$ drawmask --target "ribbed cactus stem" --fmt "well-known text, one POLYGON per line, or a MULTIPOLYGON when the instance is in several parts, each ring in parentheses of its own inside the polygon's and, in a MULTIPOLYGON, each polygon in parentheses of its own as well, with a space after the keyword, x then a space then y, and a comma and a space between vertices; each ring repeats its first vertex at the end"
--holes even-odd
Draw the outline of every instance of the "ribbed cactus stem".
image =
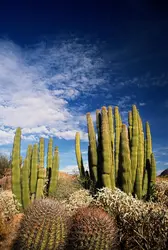
POLYGON ((106 107, 102 107, 102 124, 101 128, 102 142, 102 178, 103 186, 110 188, 114 188, 114 182, 112 182, 111 174, 112 164, 112 157, 111 144, 111 140, 109 136, 109 128, 107 111, 106 107))
POLYGON ((96 137, 94 129, 94 127, 91 115, 90 113, 87 113, 86 117, 87 117, 88 136, 90 148, 90 162, 92 171, 95 184, 97 183, 98 179, 97 167, 98 163, 97 150, 96 137))
POLYGON ((128 126, 129 124, 128 130, 129 140, 130 150, 131 148, 132 134, 132 111, 129 111, 128 114, 128 126))
POLYGON ((38 170, 38 177, 37 184, 36 195, 36 199, 39 199, 44 197, 44 192, 43 194, 44 188, 44 181, 46 177, 46 169, 42 167, 39 167, 38 170))
POLYGON ((48 148, 47 163, 47 169, 52 168, 52 164, 53 150, 53 140, 54 139, 50 138, 48 144, 48 148))
POLYGON ((56 191, 58 179, 59 163, 59 154, 58 147, 56 147, 55 150, 54 154, 53 163, 51 174, 51 177, 49 189, 49 194, 51 195, 56 191))
POLYGON ((26 209, 30 203, 30 196, 29 181, 29 160, 26 158, 25 157, 24 164, 22 170, 21 186, 22 190, 22 200, 23 208, 26 209))
POLYGON ((124 192, 128 194, 131 193, 132 189, 131 177, 131 166, 130 151, 129 147, 128 132, 127 127, 124 123, 122 126, 122 127, 120 147, 120 159, 119 170, 119 174, 118 178, 119 178, 118 182, 121 188, 124 192))
MULTIPOLYGON (((32 145, 28 145, 27 154, 26 155, 28 167, 29 179, 30 179, 31 164, 32 158, 32 153, 33 149, 32 145)), ((30 181, 29 182, 30 184, 30 181)))
MULTIPOLYGON (((114 126, 113 115, 112 108, 110 105, 108 108, 108 114, 109 128, 111 141, 112 155, 112 167, 114 170, 115 171, 115 167, 114 154, 114 126)), ((114 173, 115 176, 115 172, 114 171, 114 173)))
POLYGON ((21 187, 20 183, 21 179, 20 164, 20 153, 21 135, 21 128, 17 128, 16 131, 14 139, 13 149, 12 154, 12 191, 13 193, 16 197, 19 203, 22 204, 21 195, 21 187))
POLYGON ((75 141, 75 150, 77 162, 78 167, 80 175, 80 178, 84 178, 85 174, 85 172, 83 162, 81 151, 80 144, 80 133, 78 132, 76 132, 75 141))
POLYGON ((114 109, 115 126, 115 178, 117 183, 118 175, 119 159, 119 155, 120 139, 120 131, 121 133, 120 126, 120 119, 119 108, 116 106, 114 109))
POLYGON ((44 138, 40 138, 40 142, 39 145, 40 143, 39 148, 39 165, 40 167, 44 167, 44 138))
POLYGON ((151 155, 151 167, 150 176, 151 174, 150 181, 150 185, 152 185, 156 183, 156 163, 155 158, 153 152, 151 155))
POLYGON ((132 178, 132 192, 134 189, 135 181, 136 177, 137 165, 137 161, 138 145, 138 119, 137 110, 135 105, 133 105, 132 108, 132 137, 131 154, 131 162, 132 178))
POLYGON ((30 186, 31 194, 33 194, 34 193, 35 195, 37 183, 37 175, 38 171, 37 173, 38 161, 38 144, 34 144, 33 149, 32 158, 31 167, 30 182, 30 186))

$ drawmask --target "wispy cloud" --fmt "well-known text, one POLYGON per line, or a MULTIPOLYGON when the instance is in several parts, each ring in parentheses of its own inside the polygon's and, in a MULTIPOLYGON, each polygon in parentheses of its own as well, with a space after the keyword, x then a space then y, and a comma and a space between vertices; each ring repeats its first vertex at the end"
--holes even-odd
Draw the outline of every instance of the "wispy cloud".
MULTIPOLYGON (((79 122, 83 119, 81 113, 77 113, 70 102, 77 100, 80 96, 89 94, 97 88, 103 86, 106 81, 107 84, 107 73, 103 73, 105 65, 103 61, 97 54, 97 50, 96 46, 89 44, 84 45, 79 41, 74 39, 69 41, 60 41, 49 46, 43 43, 31 48, 21 48, 12 42, 1 40, 0 43, 0 144, 8 144, 12 142, 15 130, 18 126, 22 127, 23 138, 29 140, 35 140, 38 135, 46 137, 51 136, 55 136, 59 138, 70 139, 74 139, 76 131, 81 130, 79 122)), ((86 131, 81 131, 81 139, 86 140, 87 136, 86 131)))

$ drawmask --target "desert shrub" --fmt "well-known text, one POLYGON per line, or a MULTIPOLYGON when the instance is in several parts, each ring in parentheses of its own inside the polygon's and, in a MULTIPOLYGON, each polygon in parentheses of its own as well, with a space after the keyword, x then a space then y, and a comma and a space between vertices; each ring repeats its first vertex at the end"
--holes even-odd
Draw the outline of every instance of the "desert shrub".
POLYGON ((0 154, 0 177, 1 179, 4 175, 4 170, 10 167, 10 162, 7 156, 0 154))
POLYGON ((164 206, 168 208, 168 181, 163 181, 161 182, 157 182, 155 185, 156 192, 155 193, 156 201, 159 202, 164 205, 164 206))
POLYGON ((90 204, 93 200, 93 198, 90 194, 88 190, 80 189, 82 190, 79 190, 73 193, 69 196, 68 200, 64 201, 66 208, 67 212, 68 212, 72 214, 77 210, 75 209, 82 207, 86 207, 90 205, 90 204))
POLYGON ((54 197, 58 200, 64 200, 68 199, 71 194, 80 189, 81 189, 81 186, 78 180, 79 179, 73 178, 68 178, 60 177, 58 180, 57 188, 56 188, 55 192, 52 193, 52 197, 54 197))
POLYGON ((0 242, 4 240, 7 236, 9 232, 8 228, 6 224, 4 216, 2 216, 2 212, 0 210, 0 242))
POLYGON ((0 191, 0 210, 2 214, 2 215, 6 220, 10 220, 14 215, 20 213, 20 210, 21 206, 17 201, 11 191, 5 190, 7 191, 0 191))
POLYGON ((136 250, 143 249, 150 250, 148 249, 157 250, 166 249, 168 242, 168 210, 162 205, 151 202, 145 202, 136 199, 131 196, 129 196, 117 188, 113 191, 107 188, 102 188, 96 196, 96 200, 93 200, 93 203, 103 207, 108 213, 116 218, 120 232, 120 237, 121 245, 122 249, 134 249, 136 250))

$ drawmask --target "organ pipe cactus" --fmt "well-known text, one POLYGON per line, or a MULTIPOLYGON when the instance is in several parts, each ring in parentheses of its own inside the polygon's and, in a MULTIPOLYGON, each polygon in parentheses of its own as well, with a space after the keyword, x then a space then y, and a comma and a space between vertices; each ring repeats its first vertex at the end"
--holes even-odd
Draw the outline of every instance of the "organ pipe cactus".
POLYGON ((40 138, 39 153, 39 165, 40 167, 44 167, 44 138, 40 138))
POLYGON ((13 149, 12 154, 12 191, 14 195, 15 195, 17 199, 20 204, 22 203, 21 194, 21 187, 20 183, 21 179, 20 164, 20 153, 21 135, 21 128, 17 128, 14 139, 13 149))
POLYGON ((54 154, 53 163, 51 175, 51 177, 49 189, 49 194, 52 195, 56 190, 58 178, 59 164, 59 156, 58 147, 56 147, 55 150, 54 154))
POLYGON ((30 189, 31 195, 35 194, 37 185, 37 180, 38 168, 37 170, 38 166, 38 144, 35 144, 33 147, 32 159, 31 166, 30 184, 30 189))
POLYGON ((80 134, 81 133, 77 132, 75 138, 75 148, 77 163, 81 179, 84 178, 85 174, 85 170, 84 169, 82 156, 80 146, 80 134))
POLYGON ((121 139, 120 146, 121 144, 120 151, 120 161, 119 168, 118 183, 120 187, 125 193, 130 194, 132 189, 132 185, 131 178, 132 178, 131 173, 131 166, 130 151, 129 147, 128 132, 127 127, 124 123, 122 126, 121 139))
POLYGON ((22 170, 21 186, 22 196, 22 200, 23 208, 26 209, 30 203, 30 195, 29 180, 29 160, 26 158, 25 158, 23 166, 21 172, 22 170))
POLYGON ((90 149, 90 165, 92 173, 94 180, 93 180, 95 184, 96 184, 98 180, 97 167, 98 163, 97 152, 96 135, 95 134, 94 127, 91 115, 90 113, 87 113, 86 117, 87 117, 88 136, 90 149))
POLYGON ((118 175, 119 159, 119 152, 120 148, 119 150, 120 144, 120 134, 121 130, 120 129, 120 118, 119 109, 120 108, 116 107, 114 109, 115 126, 115 175, 116 181, 117 183, 118 175))
POLYGON ((36 199, 39 199, 44 197, 44 192, 43 194, 44 186, 45 182, 44 181, 46 177, 46 173, 45 168, 41 167, 39 167, 38 170, 38 175, 37 184, 36 195, 36 199))
POLYGON ((131 163, 132 179, 132 192, 134 189, 135 181, 136 177, 137 163, 138 144, 138 119, 137 110, 135 105, 133 105, 132 108, 132 135, 131 152, 131 163))

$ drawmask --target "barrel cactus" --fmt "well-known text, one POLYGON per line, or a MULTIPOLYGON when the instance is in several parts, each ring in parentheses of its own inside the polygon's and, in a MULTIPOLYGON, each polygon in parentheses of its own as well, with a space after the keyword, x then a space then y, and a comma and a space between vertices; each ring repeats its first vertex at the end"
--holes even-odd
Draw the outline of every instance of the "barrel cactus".
POLYGON ((72 217, 72 222, 69 235, 69 240, 67 249, 70 250, 111 250, 118 249, 117 244, 117 229, 115 223, 115 222, 111 216, 106 213, 103 209, 96 207, 90 206, 92 207, 78 208, 75 213, 72 217))
POLYGON ((65 249, 66 242, 69 222, 68 217, 65 213, 64 207, 57 201, 52 199, 47 198, 43 199, 36 200, 26 209, 25 214, 21 222, 16 239, 13 245, 13 250, 40 250, 44 249, 51 250, 60 250, 65 249))

